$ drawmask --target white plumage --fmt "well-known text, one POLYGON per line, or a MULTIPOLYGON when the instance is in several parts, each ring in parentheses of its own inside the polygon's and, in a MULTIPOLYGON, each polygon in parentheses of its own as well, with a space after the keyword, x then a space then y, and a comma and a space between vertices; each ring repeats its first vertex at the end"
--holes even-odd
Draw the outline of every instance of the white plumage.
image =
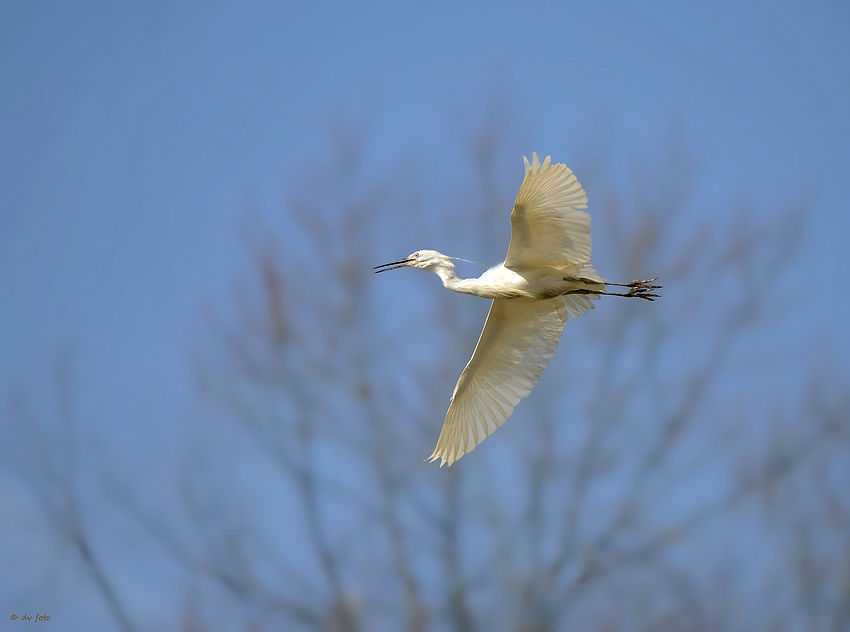
POLYGON ((603 294, 637 297, 652 300, 658 296, 649 292, 661 286, 650 285, 655 279, 625 283, 607 283, 590 264, 591 236, 586 194, 571 170, 562 164, 552 164, 549 156, 541 163, 534 152, 531 163, 524 157, 525 175, 511 214, 512 232, 506 260, 475 279, 461 279, 456 276, 451 258, 433 250, 417 251, 405 259, 375 267, 377 273, 401 267, 412 267, 435 272, 450 290, 493 299, 485 325, 472 357, 459 378, 435 449, 430 459, 449 465, 471 451, 509 417, 518 403, 529 394, 548 365, 560 340, 568 316, 577 317, 593 307, 591 301, 603 294), (607 292, 608 284, 629 287, 625 293, 607 292))

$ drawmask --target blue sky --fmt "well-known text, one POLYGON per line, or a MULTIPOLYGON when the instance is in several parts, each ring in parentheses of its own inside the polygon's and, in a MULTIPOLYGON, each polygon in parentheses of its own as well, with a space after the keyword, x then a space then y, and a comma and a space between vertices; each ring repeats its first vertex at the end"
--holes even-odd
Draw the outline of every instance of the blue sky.
MULTIPOLYGON (((521 153, 537 152, 571 164, 592 155, 602 135, 625 184, 635 162, 658 160, 675 125, 696 162, 700 180, 695 203, 708 214, 746 198, 765 213, 778 204, 810 203, 809 233, 788 300, 809 303, 790 343, 827 349, 847 367, 850 333, 845 323, 850 293, 850 212, 850 5, 839 2, 659 3, 474 2, 466 3, 221 3, 2 3, 0 15, 0 390, 21 386, 37 396, 50 390, 52 361, 63 344, 72 349, 81 415, 98 419, 117 437, 156 440, 156 431, 190 414, 195 400, 190 356, 204 298, 225 302, 231 283, 247 265, 238 229, 248 207, 272 215, 307 168, 328 156, 330 122, 341 119, 367 128, 368 172, 378 177, 406 159, 438 165, 444 178, 460 167, 458 129, 486 117, 492 95, 507 96, 517 123, 511 134, 521 153)), ((520 154, 516 156, 516 185, 522 177, 520 154)))
POLYGON ((80 386, 88 410, 107 416, 128 414, 153 387, 182 399, 188 390, 189 335, 199 320, 199 299, 225 290, 240 262, 239 221, 248 204, 273 212, 304 168, 328 152, 328 122, 340 118, 367 125, 375 174, 410 156, 438 157, 450 171, 458 148, 452 121, 481 118, 492 93, 506 92, 519 121, 519 145, 569 162, 592 152, 601 116, 610 127, 610 145, 623 164, 652 158, 663 148, 674 117, 697 163, 705 212, 746 196, 759 207, 808 200, 814 208, 805 267, 811 286, 797 297, 818 297, 811 307, 812 326, 828 331, 838 349, 850 350, 850 335, 842 324, 850 289, 847 247, 850 151, 849 9, 842 3, 651 3, 583 5, 502 2, 412 6, 305 3, 55 5, 4 4, 0 24, 0 122, 0 332, 0 381, 40 388, 58 344, 71 344, 80 366, 80 386))

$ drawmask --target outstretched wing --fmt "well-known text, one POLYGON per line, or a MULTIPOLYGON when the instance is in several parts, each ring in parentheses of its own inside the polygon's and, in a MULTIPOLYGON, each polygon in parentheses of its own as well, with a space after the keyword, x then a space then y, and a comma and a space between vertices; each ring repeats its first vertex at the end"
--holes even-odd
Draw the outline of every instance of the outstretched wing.
POLYGON ((576 317, 592 308, 589 295, 567 295, 544 301, 521 302, 498 299, 493 301, 483 330, 473 355, 460 377, 455 389, 437 445, 430 459, 449 465, 471 451, 509 417, 517 403, 529 394, 548 365, 561 338, 564 325, 568 316, 576 317))
POLYGON ((525 176, 511 214, 512 232, 505 265, 512 268, 543 266, 559 267, 588 264, 591 252, 590 217, 583 209, 587 207, 587 197, 582 187, 570 169, 563 164, 552 164, 548 155, 541 165, 537 154, 533 153, 531 164, 524 156, 525 176))

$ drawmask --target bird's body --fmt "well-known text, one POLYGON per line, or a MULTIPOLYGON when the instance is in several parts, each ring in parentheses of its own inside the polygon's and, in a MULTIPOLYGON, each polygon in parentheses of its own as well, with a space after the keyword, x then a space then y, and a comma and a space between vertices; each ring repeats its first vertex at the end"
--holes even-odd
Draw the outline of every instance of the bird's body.
POLYGON ((593 307, 591 301, 604 294, 654 299, 652 280, 627 283, 608 283, 590 265, 590 217, 585 211, 587 198, 579 182, 565 164, 552 165, 549 156, 541 164, 535 152, 531 164, 525 159, 525 177, 511 214, 512 234, 506 260, 476 278, 464 279, 457 277, 451 258, 433 250, 417 251, 405 259, 376 267, 377 272, 403 267, 413 267, 437 273, 447 289, 493 300, 487 320, 473 355, 456 385, 442 431, 431 459, 449 465, 471 450, 509 417, 517 403, 529 393, 549 363, 559 342, 568 316, 577 317, 593 307), (624 293, 607 292, 607 285, 627 286, 630 290, 624 293))
MULTIPOLYGON (((574 280, 578 274, 583 277, 596 276, 586 269, 560 269, 552 267, 526 268, 513 269, 505 266, 504 262, 487 270, 479 278, 461 279, 454 276, 454 266, 449 260, 446 265, 451 266, 451 272, 435 270, 443 280, 445 287, 454 291, 491 299, 527 301, 536 301, 550 299, 566 294, 575 289, 586 287, 585 283, 574 280)), ((593 279, 599 281, 601 290, 604 281, 600 279, 593 279)))

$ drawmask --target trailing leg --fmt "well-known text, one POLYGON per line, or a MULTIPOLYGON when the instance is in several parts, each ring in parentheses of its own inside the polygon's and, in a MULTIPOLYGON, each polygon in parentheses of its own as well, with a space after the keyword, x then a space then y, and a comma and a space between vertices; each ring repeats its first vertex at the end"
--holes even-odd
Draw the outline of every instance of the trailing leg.
POLYGON ((659 289, 663 286, 651 284, 657 280, 657 277, 647 280, 634 280, 630 283, 601 282, 585 278, 579 278, 565 277, 564 281, 571 281, 583 283, 587 285, 595 285, 629 287, 628 291, 623 293, 611 292, 601 289, 595 289, 583 288, 569 291, 567 294, 592 294, 642 298, 646 300, 652 301, 660 296, 651 292, 651 290, 659 289))

